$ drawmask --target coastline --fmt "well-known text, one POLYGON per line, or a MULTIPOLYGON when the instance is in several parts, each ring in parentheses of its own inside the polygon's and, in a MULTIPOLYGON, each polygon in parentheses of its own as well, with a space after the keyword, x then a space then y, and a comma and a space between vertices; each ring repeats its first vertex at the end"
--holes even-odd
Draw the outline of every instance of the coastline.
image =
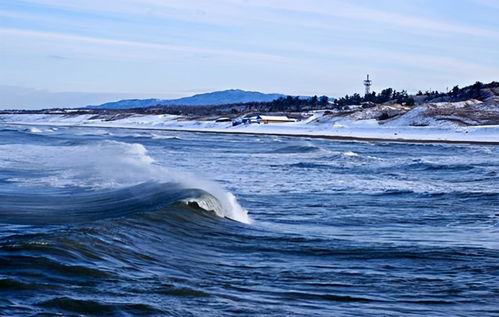
MULTIPOLYGON (((216 128, 209 127, 201 128, 196 128, 181 126, 173 127, 141 126, 108 124, 93 124, 89 123, 83 124, 73 124, 61 122, 18 122, 0 121, 2 123, 12 125, 31 126, 66 127, 89 128, 93 129, 98 128, 109 128, 134 130, 157 131, 185 132, 196 133, 211 133, 224 134, 277 136, 322 139, 337 141, 400 143, 425 144, 458 144, 481 145, 486 145, 499 146, 499 134, 496 140, 459 139, 431 138, 406 138, 370 137, 355 135, 347 135, 320 133, 321 132, 334 132, 330 130, 302 131, 302 128, 293 128, 288 126, 288 129, 281 129, 284 131, 278 131, 275 126, 262 126, 270 128, 262 129, 252 129, 246 130, 242 129, 216 128)), ((473 128, 491 128, 499 130, 499 126, 479 126, 473 128)), ((347 129, 343 132, 351 133, 356 131, 347 129)), ((413 129, 423 129, 425 128, 411 127, 413 129)), ((382 128, 373 128, 376 129, 384 129, 382 128)), ((199 121, 191 121, 197 123, 199 121)))

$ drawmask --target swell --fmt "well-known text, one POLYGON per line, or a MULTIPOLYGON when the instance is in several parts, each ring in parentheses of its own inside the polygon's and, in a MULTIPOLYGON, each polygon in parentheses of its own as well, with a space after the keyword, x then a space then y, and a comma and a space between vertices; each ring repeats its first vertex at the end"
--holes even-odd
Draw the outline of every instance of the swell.
POLYGON ((424 162, 418 162, 416 163, 410 164, 405 167, 406 168, 422 171, 437 171, 460 172, 466 172, 474 169, 480 166, 480 164, 468 165, 470 164, 440 164, 424 162))
POLYGON ((299 154, 306 153, 310 153, 317 152, 321 151, 321 148, 317 146, 309 145, 290 145, 292 146, 288 146, 282 147, 272 151, 271 153, 276 154, 288 154, 301 153, 299 154))
POLYGON ((216 212, 219 205, 217 200, 207 192, 197 189, 186 188, 176 183, 161 183, 150 182, 119 189, 92 191, 54 195, 38 194, 0 194, 0 223, 37 225, 66 224, 89 222, 109 218, 117 218, 141 212, 151 212, 166 208, 176 203, 191 201, 200 201, 196 206, 202 209, 216 212), (213 208, 202 208, 208 206, 213 208))

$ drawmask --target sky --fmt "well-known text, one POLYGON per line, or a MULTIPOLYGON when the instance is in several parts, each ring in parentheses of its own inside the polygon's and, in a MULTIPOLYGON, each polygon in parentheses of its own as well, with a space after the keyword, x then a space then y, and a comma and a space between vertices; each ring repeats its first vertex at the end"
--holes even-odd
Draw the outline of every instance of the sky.
POLYGON ((73 107, 131 98, 175 98, 225 89, 237 89, 294 95, 326 95, 334 97, 363 92, 362 82, 369 72, 373 81, 373 90, 378 91, 387 87, 413 92, 430 89, 443 91, 456 85, 464 86, 478 81, 487 82, 499 79, 499 0, 204 0, 0 0, 0 109, 63 107, 73 107))

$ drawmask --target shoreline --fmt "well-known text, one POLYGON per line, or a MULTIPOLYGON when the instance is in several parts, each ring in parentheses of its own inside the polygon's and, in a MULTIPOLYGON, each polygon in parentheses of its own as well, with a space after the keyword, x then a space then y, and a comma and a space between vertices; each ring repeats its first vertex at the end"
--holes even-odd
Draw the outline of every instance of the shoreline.
POLYGON ((247 135, 252 135, 256 136, 260 135, 271 136, 294 137, 304 138, 323 139, 335 141, 366 142, 404 143, 415 144, 441 144, 486 145, 499 146, 499 141, 452 140, 436 139, 421 139, 399 138, 388 138, 372 137, 350 136, 338 135, 316 134, 294 133, 282 133, 269 131, 256 132, 258 131, 233 131, 219 130, 207 128, 203 129, 182 128, 152 127, 140 127, 109 125, 101 125, 85 124, 81 125, 75 124, 54 123, 26 122, 0 122, 6 124, 24 126, 38 126, 61 127, 92 128, 105 128, 124 129, 135 130, 158 131, 184 132, 195 133, 209 133, 247 135))

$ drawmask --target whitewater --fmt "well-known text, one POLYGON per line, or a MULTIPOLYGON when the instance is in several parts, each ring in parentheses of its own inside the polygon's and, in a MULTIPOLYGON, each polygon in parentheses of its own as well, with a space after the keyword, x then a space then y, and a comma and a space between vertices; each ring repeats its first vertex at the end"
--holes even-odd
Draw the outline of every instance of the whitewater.
POLYGON ((243 135, 103 127, 92 128, 31 124, 0 123, 0 315, 63 316, 351 316, 370 315, 397 316, 494 316, 498 315, 499 279, 499 148, 493 145, 431 144, 338 141, 280 136, 243 135))

